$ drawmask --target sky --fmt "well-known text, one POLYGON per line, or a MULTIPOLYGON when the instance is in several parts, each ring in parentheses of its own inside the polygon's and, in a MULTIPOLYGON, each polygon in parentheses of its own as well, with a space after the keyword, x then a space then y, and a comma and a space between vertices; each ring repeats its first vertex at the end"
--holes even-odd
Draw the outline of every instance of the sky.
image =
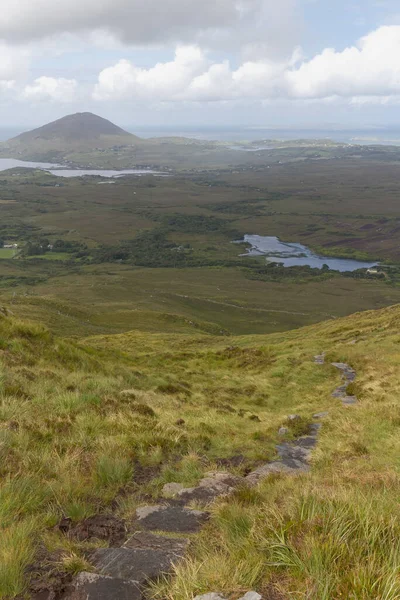
POLYGON ((124 126, 178 126, 305 127, 374 127, 400 124, 400 1, 395 0, 13 0, 3 4, 0 13, 0 127, 33 127, 73 112, 91 111, 124 126))

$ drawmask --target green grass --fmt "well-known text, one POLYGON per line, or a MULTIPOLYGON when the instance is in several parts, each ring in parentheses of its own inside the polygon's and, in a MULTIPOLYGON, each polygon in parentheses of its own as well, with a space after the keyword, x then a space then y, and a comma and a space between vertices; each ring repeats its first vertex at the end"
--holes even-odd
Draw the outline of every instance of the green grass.
MULTIPOLYGON (((176 569, 176 577, 154 588, 156 597, 187 600, 197 593, 216 590, 235 594, 253 587, 265 593, 273 588, 293 598, 352 598, 395 600, 399 592, 397 572, 400 562, 397 540, 400 530, 398 508, 400 456, 398 395, 400 390, 398 336, 399 306, 270 336, 223 337, 202 335, 148 333, 135 331, 128 334, 95 336, 79 342, 60 339, 39 323, 28 323, 9 316, 0 319, 1 372, 0 401, 0 523, 0 598, 9 599, 25 590, 25 568, 33 559, 38 545, 48 543, 48 529, 65 515, 76 521, 106 510, 122 488, 126 491, 117 503, 121 515, 130 518, 143 493, 157 498, 164 483, 177 481, 192 487, 205 472, 217 468, 216 461, 243 454, 245 468, 274 458, 279 427, 286 425, 289 413, 301 415, 301 434, 314 413, 329 409, 313 459, 312 473, 298 478, 271 476, 255 490, 240 490, 230 499, 215 506, 211 523, 193 544, 188 560, 176 569), (358 370, 357 391, 361 403, 348 409, 330 395, 339 382, 339 373, 332 367, 314 365, 312 356, 326 350, 328 360, 346 360, 358 370), (152 480, 140 487, 134 478, 138 467, 155 469, 152 480)), ((65 570, 74 573, 85 567, 80 544, 71 548, 70 540, 59 533, 56 537, 65 570)))
POLYGON ((10 259, 14 257, 18 251, 14 249, 0 248, 0 259, 10 259))
MULTIPOLYGON (((1 238, 25 244, 30 240, 45 239, 51 244, 58 240, 87 247, 88 257, 52 252, 28 259, 2 260, 1 301, 7 304, 12 301, 17 316, 42 320, 62 335, 86 335, 121 332, 136 329, 152 332, 228 332, 234 335, 282 331, 350 314, 356 311, 383 307, 400 302, 398 266, 388 269, 388 280, 355 280, 338 276, 327 279, 295 273, 272 280, 270 276, 258 272, 261 262, 238 256, 243 249, 231 242, 236 236, 232 232, 279 236, 285 240, 302 243, 327 253, 350 254, 355 257, 376 256, 396 265, 399 259, 397 226, 399 185, 396 164, 347 157, 333 161, 307 162, 265 166, 254 169, 195 172, 158 179, 149 177, 119 180, 111 187, 80 179, 59 179, 37 171, 16 174, 4 173, 0 179, 1 204, 4 217, 0 229, 1 238), (95 264, 96 259, 126 244, 131 250, 126 262, 95 264), (152 234, 162 230, 168 252, 151 247, 152 234), (175 247, 185 247, 175 265, 175 247)), ((212 151, 200 145, 205 155, 212 151)), ((296 152, 283 147, 284 152, 296 152)))
MULTIPOLYGON (((0 176, 3 218, 0 233, 4 239, 27 241, 39 237, 87 245, 92 260, 103 245, 109 248, 140 237, 144 242, 125 264, 70 261, 72 254, 56 253, 2 261, 0 302, 10 308, 10 316, 0 318, 0 599, 6 600, 24 592, 27 582, 25 570, 44 547, 60 551, 59 564, 66 574, 91 569, 83 557, 86 548, 52 529, 65 516, 76 522, 116 506, 117 514, 130 519, 141 498, 157 498, 164 483, 175 481, 191 487, 221 459, 244 455, 244 469, 274 458, 277 433, 289 414, 300 414, 299 429, 290 431, 289 438, 304 432, 314 413, 329 409, 313 458, 312 473, 298 478, 270 477, 254 490, 239 490, 229 501, 216 504, 210 526, 194 541, 188 560, 176 570, 176 577, 154 587, 154 595, 165 600, 190 600, 195 594, 215 590, 238 596, 249 589, 296 600, 312 599, 391 600, 399 599, 399 496, 400 356, 398 348, 399 307, 345 317, 357 311, 383 307, 400 302, 398 279, 398 165, 348 157, 332 161, 273 164, 278 160, 293 160, 296 150, 281 148, 257 169, 199 172, 162 179, 117 180, 113 186, 99 186, 84 180, 58 180, 41 172, 0 176), (386 281, 360 280, 337 276, 325 280, 300 276, 273 281, 249 278, 249 259, 237 257, 242 249, 231 243, 233 229, 300 242, 325 253, 379 257, 393 263, 386 281), (181 268, 160 268, 153 252, 153 268, 139 266, 151 231, 163 227, 165 247, 184 246, 194 264, 181 268), (346 360, 358 370, 358 380, 348 388, 360 398, 359 405, 347 409, 330 396, 340 377, 334 368, 315 366, 311 357, 326 350, 328 360, 346 360), (154 476, 144 485, 138 484, 143 468, 154 476), (204 266, 222 260, 225 266, 204 266)), ((198 168, 210 159, 201 144, 183 166, 199 155, 198 168)), ((111 156, 96 157, 106 165, 111 156)))
POLYGON ((42 260, 61 261, 70 260, 72 256, 68 253, 58 252, 49 252, 44 254, 38 255, 33 255, 25 258, 28 260, 38 260, 36 259, 42 260))
MULTIPOLYGON (((337 598, 372 600, 397 600, 400 596, 399 570, 400 566, 399 457, 400 446, 398 434, 399 414, 398 398, 400 382, 398 375, 400 360, 397 331, 400 320, 399 306, 375 313, 364 313, 330 324, 325 324, 287 335, 285 340, 272 335, 269 340, 293 356, 311 347, 328 350, 327 360, 347 361, 358 370, 357 391, 360 401, 356 407, 342 407, 338 401, 324 422, 317 449, 313 452, 311 473, 297 477, 272 475, 251 491, 240 490, 229 499, 216 505, 210 525, 199 537, 186 562, 176 568, 176 577, 154 587, 154 596, 179 600, 188 600, 196 594, 216 590, 229 594, 255 588, 266 596, 275 594, 283 598, 326 600, 337 598)), ((329 374, 333 369, 328 365, 319 368, 329 374)))
MULTIPOLYGON (((400 301, 400 288, 375 280, 357 280, 341 277, 319 282, 256 281, 248 279, 245 273, 230 268, 166 269, 147 269, 115 264, 85 266, 71 273, 63 272, 61 263, 46 261, 48 268, 54 269, 52 277, 30 287, 22 282, 8 291, 2 290, 0 301, 6 304, 12 303, 12 311, 20 317, 40 320, 62 335, 76 335, 81 336, 108 333, 118 333, 134 329, 148 332, 183 333, 228 333, 235 335, 283 331, 329 319, 334 319, 357 311, 383 307, 400 301)), ((23 277, 27 270, 23 263, 12 267, 15 276, 23 277)), ((32 264, 32 274, 40 274, 41 265, 32 264)))
MULTIPOLYGON (((243 453, 248 464, 273 457, 277 428, 295 407, 307 417, 320 405, 318 391, 304 403, 304 374, 297 390, 288 397, 283 381, 294 378, 294 371, 282 366, 277 370, 275 352, 268 347, 231 350, 224 339, 204 336, 135 334, 113 338, 97 337, 79 344, 56 338, 41 324, 24 322, 12 317, 2 317, 0 321, 0 344, 2 351, 0 398, 0 515, 1 529, 0 554, 3 558, 0 573, 0 598, 8 598, 22 592, 25 584, 24 569, 32 560, 36 547, 45 537, 47 528, 64 516, 78 520, 106 509, 122 488, 134 495, 139 491, 135 482, 135 465, 158 467, 159 475, 148 484, 147 492, 157 497, 163 484, 177 478, 188 486, 194 484, 205 471, 216 468, 215 460, 243 453), (250 419, 253 414, 259 415, 260 423, 250 419), (178 418, 184 420, 184 426, 175 425, 178 418)), ((326 375, 305 364, 317 388, 326 386, 326 375)), ((68 541, 59 533, 61 547, 69 552, 68 541)), ((72 557, 67 563, 72 571, 78 562, 72 557)))

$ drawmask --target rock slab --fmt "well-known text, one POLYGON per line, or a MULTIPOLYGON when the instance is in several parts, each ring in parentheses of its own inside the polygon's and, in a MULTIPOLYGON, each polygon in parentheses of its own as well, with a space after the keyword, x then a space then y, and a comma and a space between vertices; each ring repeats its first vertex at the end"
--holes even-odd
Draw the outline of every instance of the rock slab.
POLYGON ((170 571, 174 560, 174 554, 159 549, 141 548, 101 548, 96 550, 90 557, 93 565, 100 574, 110 577, 130 581, 142 585, 150 580, 154 580, 162 574, 170 571))
POLYGON ((124 547, 132 549, 146 549, 159 550, 176 557, 182 557, 187 549, 190 542, 188 538, 172 538, 154 534, 144 531, 137 532, 125 542, 124 547))
POLYGON ((167 505, 155 505, 138 508, 136 512, 137 520, 138 524, 146 530, 182 533, 193 533, 198 531, 201 527, 209 518, 209 513, 202 511, 192 510, 181 506, 167 505))
POLYGON ((137 584, 119 579, 115 579, 97 574, 92 573, 82 572, 75 579, 73 587, 64 596, 64 600, 141 600, 142 594, 137 584))

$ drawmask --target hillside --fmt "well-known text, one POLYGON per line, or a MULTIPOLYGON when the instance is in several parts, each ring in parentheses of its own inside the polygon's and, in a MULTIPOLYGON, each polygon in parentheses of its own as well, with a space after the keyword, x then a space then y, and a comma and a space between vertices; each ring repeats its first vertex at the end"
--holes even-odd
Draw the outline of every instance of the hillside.
POLYGON ((104 118, 88 112, 69 115, 31 131, 27 131, 3 143, 1 149, 3 154, 9 153, 10 155, 24 158, 31 157, 37 160, 43 157, 50 158, 58 153, 65 154, 72 152, 81 152, 85 150, 106 149, 117 146, 130 146, 140 143, 140 138, 131 134, 104 118))
POLYGON ((345 145, 323 140, 269 140, 267 148, 263 148, 265 141, 254 142, 242 141, 235 142, 195 139, 180 137, 160 137, 143 139, 131 134, 103 118, 87 111, 66 116, 36 129, 22 133, 16 137, 0 144, 0 158, 16 158, 24 160, 55 162, 77 166, 106 169, 129 169, 137 165, 169 168, 181 172, 206 169, 212 171, 239 169, 263 169, 268 166, 322 159, 365 160, 376 160, 380 163, 399 161, 399 148, 388 146, 377 147, 345 145))
POLYGON ((225 596, 255 589, 265 598, 394 600, 400 596, 398 573, 400 558, 399 472, 399 345, 400 305, 279 334, 230 338, 198 335, 134 332, 75 341, 58 338, 40 324, 20 321, 3 309, 0 321, 0 331, 3 374, 0 407, 1 474, 0 495, 0 599, 14 598, 28 586, 32 594, 52 590, 56 597, 78 571, 91 571, 92 550, 116 543, 137 529, 136 508, 159 500, 165 483, 174 482, 193 487, 208 471, 227 470, 239 477, 274 458, 279 428, 285 427, 283 439, 288 443, 309 429, 315 414, 327 410, 311 460, 310 473, 269 475, 254 489, 241 488, 212 507, 210 524, 193 537, 187 560, 177 566, 175 576, 152 587, 152 597, 187 600, 199 593, 218 591, 225 596), (346 392, 358 397, 357 405, 346 406, 331 393, 340 383, 339 371, 329 365, 334 361, 345 361, 357 371, 357 379, 346 392), (325 365, 315 364, 314 355, 326 352, 325 365), (110 525, 92 529, 95 518, 110 525))

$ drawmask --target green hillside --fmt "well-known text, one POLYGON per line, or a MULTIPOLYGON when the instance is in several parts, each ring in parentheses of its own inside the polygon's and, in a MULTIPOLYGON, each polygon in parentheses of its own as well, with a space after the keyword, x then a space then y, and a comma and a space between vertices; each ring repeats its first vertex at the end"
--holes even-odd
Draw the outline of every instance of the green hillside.
POLYGON ((310 473, 293 476, 272 474, 255 489, 241 489, 212 507, 212 520, 192 542, 188 559, 176 568, 176 576, 154 586, 153 596, 181 600, 213 590, 233 594, 253 588, 272 598, 318 599, 345 598, 393 600, 400 597, 399 498, 399 342, 400 306, 394 306, 279 334, 239 337, 135 332, 77 340, 60 339, 39 323, 21 321, 4 309, 0 321, 1 362, 0 433, 1 472, 0 495, 0 599, 13 598, 40 585, 55 587, 77 572, 91 569, 88 550, 107 541, 78 538, 73 533, 89 516, 111 514, 129 530, 137 507, 159 497, 164 484, 173 481, 192 487, 207 472, 223 467, 238 475, 274 458, 279 427, 287 427, 287 441, 306 431, 316 412, 329 411, 321 430, 310 473), (338 371, 329 365, 333 361, 345 361, 357 370, 357 379, 348 392, 359 398, 357 406, 345 406, 330 394, 340 381, 338 371), (316 365, 313 356, 326 351, 326 365, 316 365), (291 413, 301 417, 297 422, 287 421, 291 413), (58 526, 67 520, 68 529, 58 526))
POLYGON ((92 113, 86 112, 69 115, 30 131, 25 132, 1 144, 0 149, 6 155, 24 159, 31 158, 35 160, 42 160, 65 159, 65 155, 73 151, 89 151, 111 148, 121 146, 132 146, 140 142, 139 138, 131 134, 107 120, 92 113))

